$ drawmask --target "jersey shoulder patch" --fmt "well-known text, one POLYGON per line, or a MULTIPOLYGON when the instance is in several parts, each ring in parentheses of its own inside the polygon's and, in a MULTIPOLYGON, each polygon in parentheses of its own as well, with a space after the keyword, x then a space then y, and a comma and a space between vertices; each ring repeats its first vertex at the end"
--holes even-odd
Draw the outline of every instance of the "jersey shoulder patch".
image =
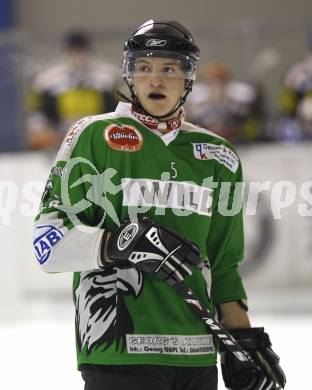
MULTIPOLYGON (((204 128, 185 122, 184 125, 183 130, 192 133, 198 133, 209 136, 207 138, 207 142, 192 142, 193 149, 193 153, 195 158, 201 160, 215 160, 235 174, 239 166, 240 161, 238 156, 234 150, 231 144, 224 138, 204 128)), ((201 137, 202 141, 205 139, 201 137)))
POLYGON ((198 142, 200 143, 192 143, 194 156, 196 159, 203 160, 214 160, 218 161, 222 165, 223 165, 235 174, 239 166, 239 158, 235 152, 225 145, 223 144, 220 145, 212 143, 198 142))

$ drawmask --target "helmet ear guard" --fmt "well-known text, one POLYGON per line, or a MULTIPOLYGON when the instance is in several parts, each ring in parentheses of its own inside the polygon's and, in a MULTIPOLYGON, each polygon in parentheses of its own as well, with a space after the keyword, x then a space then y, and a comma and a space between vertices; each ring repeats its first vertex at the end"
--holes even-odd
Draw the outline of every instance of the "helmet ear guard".
POLYGON ((194 42, 193 37, 186 28, 176 21, 163 21, 155 22, 151 20, 146 22, 136 30, 124 44, 124 59, 122 65, 122 75, 128 87, 131 94, 130 102, 148 114, 158 119, 163 119, 173 114, 184 104, 186 99, 192 88, 193 80, 195 80, 196 64, 199 58, 199 49, 194 42), (160 116, 156 116, 149 113, 143 108, 135 93, 133 83, 133 76, 135 68, 135 60, 139 57, 144 57, 151 58, 156 57, 173 58, 179 60, 182 66, 182 74, 185 81, 185 92, 174 108, 170 110, 167 114, 160 116))

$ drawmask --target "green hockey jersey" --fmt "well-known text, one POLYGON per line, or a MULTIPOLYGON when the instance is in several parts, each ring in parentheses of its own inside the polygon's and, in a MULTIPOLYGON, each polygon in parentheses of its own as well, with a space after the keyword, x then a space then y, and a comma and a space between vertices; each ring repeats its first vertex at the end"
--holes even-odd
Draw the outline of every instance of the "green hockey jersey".
POLYGON ((216 348, 209 330, 171 286, 167 285, 150 274, 144 274, 133 267, 100 269, 103 230, 113 231, 124 218, 134 218, 145 215, 199 245, 205 266, 196 270, 185 282, 212 311, 215 305, 224 302, 247 299, 237 268, 243 256, 243 230, 241 200, 242 169, 239 159, 232 147, 227 141, 206 130, 185 122, 178 128, 164 134, 146 127, 133 113, 129 104, 120 103, 114 113, 83 118, 71 127, 64 140, 48 179, 35 225, 34 248, 37 260, 44 272, 73 272, 73 295, 76 311, 76 332, 78 364, 149 364, 187 366, 207 366, 216 364, 216 348))

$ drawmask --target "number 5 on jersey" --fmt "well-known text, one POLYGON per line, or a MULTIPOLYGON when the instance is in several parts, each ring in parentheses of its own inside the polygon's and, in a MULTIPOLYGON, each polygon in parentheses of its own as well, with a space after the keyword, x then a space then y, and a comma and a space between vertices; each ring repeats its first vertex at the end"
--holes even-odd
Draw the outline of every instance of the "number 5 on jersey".
POLYGON ((172 161, 171 164, 171 171, 172 171, 171 175, 171 179, 175 179, 176 178, 178 174, 176 166, 176 162, 172 161))

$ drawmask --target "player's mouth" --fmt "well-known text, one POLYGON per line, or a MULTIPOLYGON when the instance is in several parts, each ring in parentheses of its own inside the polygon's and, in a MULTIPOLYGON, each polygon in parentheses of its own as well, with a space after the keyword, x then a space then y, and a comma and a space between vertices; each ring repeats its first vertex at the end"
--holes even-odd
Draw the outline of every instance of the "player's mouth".
POLYGON ((148 94, 148 98, 155 100, 161 100, 166 98, 166 95, 159 93, 152 92, 148 94))

